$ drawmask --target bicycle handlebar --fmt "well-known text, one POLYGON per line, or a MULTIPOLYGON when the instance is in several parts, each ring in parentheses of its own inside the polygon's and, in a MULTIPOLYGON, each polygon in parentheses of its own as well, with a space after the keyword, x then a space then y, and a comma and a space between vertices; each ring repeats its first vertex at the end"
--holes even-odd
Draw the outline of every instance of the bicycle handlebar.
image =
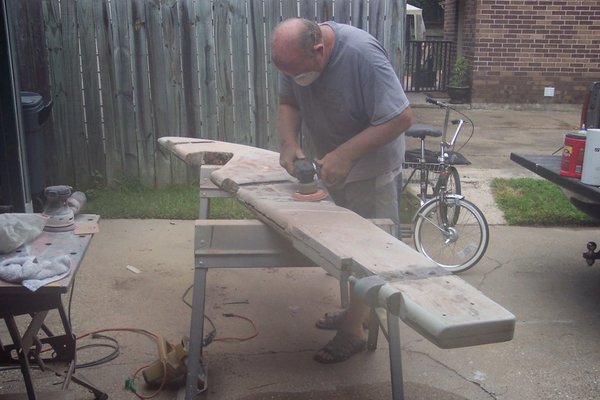
POLYGON ((443 108, 447 108, 450 106, 447 104, 442 102, 432 98, 432 97, 427 96, 425 100, 426 100, 426 102, 443 108))
POLYGON ((467 144, 473 135, 474 129, 474 125, 472 120, 468 116, 452 107, 451 105, 437 100, 429 96, 425 96, 425 101, 430 104, 432 104, 444 109, 446 114, 445 116, 444 127, 442 138, 442 146, 448 145, 453 147, 462 128, 465 123, 471 125, 471 134, 467 140, 460 146, 459 151, 467 144), (448 124, 450 122, 454 125, 458 125, 452 139, 449 144, 446 141, 446 136, 448 124), (449 119, 449 114, 451 110, 463 116, 465 119, 452 120, 451 122, 449 119))

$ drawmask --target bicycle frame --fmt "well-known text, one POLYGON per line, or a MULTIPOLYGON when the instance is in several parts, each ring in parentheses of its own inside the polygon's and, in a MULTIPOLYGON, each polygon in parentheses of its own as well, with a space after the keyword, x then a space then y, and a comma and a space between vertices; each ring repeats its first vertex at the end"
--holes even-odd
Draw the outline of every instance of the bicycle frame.
POLYGON ((412 217, 412 236, 416 250, 440 266, 454 273, 465 271, 475 265, 485 253, 489 240, 489 228, 482 211, 460 194, 460 182, 458 172, 454 166, 457 161, 454 155, 463 156, 453 150, 465 122, 462 118, 450 121, 450 110, 457 112, 469 121, 469 117, 454 109, 450 105, 428 98, 428 102, 445 109, 444 127, 442 131, 426 126, 416 126, 408 135, 421 140, 420 154, 411 153, 410 166, 412 171, 408 180, 402 187, 403 192, 413 175, 418 172, 420 191, 418 197, 421 205, 412 217), (425 159, 430 154, 425 149, 426 136, 441 138, 439 154, 436 161, 425 159), (430 171, 440 174, 433 190, 433 195, 427 193, 430 171), (452 137, 448 142, 448 126, 451 122, 456 128, 452 137), (448 185, 451 179, 455 181, 457 186, 449 188, 448 185))
MULTIPOLYGON (((460 198, 464 198, 464 196, 459 196, 452 194, 447 194, 448 165, 446 162, 447 155, 446 151, 453 148, 464 124, 464 120, 460 119, 451 121, 453 125, 458 125, 450 142, 451 143, 446 142, 450 110, 449 106, 441 102, 437 102, 438 107, 443 105, 445 111, 444 128, 440 145, 440 154, 438 160, 440 167, 438 182, 438 191, 432 200, 440 199, 440 218, 441 226, 434 224, 441 231, 446 235, 448 234, 448 227, 452 224, 449 224, 448 216, 447 199, 460 198)), ((422 209, 425 203, 421 202, 421 208, 422 209)), ((418 214, 418 211, 415 215, 415 218, 418 214)))
MULTIPOLYGON (((465 122, 463 119, 453 120, 452 124, 457 126, 450 142, 447 142, 447 135, 450 111, 451 109, 448 105, 436 101, 435 104, 445 109, 444 127, 440 144, 440 155, 435 166, 439 168, 439 192, 445 193, 447 182, 447 151, 453 148, 465 122)), ((425 204, 428 200, 427 195, 427 186, 429 183, 429 174, 432 170, 430 164, 426 163, 425 150, 425 139, 422 139, 420 145, 420 156, 418 166, 414 168, 410 175, 402 187, 401 191, 403 192, 416 172, 419 171, 419 193, 418 197, 421 205, 425 204)))

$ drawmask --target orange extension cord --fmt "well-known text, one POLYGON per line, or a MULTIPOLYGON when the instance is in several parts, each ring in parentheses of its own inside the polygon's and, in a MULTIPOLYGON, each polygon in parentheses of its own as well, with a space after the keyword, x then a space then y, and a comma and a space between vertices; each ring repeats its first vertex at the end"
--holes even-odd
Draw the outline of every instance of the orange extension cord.
MULTIPOLYGON (((131 332, 141 334, 150 337, 153 341, 158 342, 158 335, 143 329, 133 328, 106 328, 89 332, 79 336, 76 336, 76 341, 92 335, 107 332, 131 332)), ((241 315, 230 313, 225 313, 223 317, 233 317, 243 319, 250 323, 254 331, 254 333, 246 337, 215 337, 212 341, 229 342, 240 342, 249 340, 257 336, 259 333, 255 324, 250 318, 241 315)), ((162 390, 167 380, 167 369, 166 362, 162 359, 163 369, 163 375, 158 389, 153 393, 149 395, 143 395, 138 393, 133 387, 129 389, 134 393, 136 397, 142 400, 152 399, 158 395, 162 390)), ((132 376, 132 381, 135 382, 140 372, 151 366, 149 365, 144 365, 137 369, 132 376)), ((51 348, 39 351, 41 353, 52 350, 51 348)))

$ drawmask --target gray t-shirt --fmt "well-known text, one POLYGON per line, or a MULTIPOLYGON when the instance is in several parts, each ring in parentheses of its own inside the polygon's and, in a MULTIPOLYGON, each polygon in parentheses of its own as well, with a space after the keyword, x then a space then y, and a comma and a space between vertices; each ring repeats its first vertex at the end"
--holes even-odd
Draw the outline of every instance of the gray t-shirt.
MULTIPOLYGON (((325 22, 335 31, 335 42, 328 65, 317 80, 310 85, 303 87, 295 83, 291 77, 279 73, 279 95, 294 97, 300 109, 304 126, 310 134, 319 158, 323 156, 368 127, 382 124, 397 116, 409 106, 408 100, 387 56, 387 52, 375 38, 363 30, 347 25, 330 22, 325 22)), ((404 135, 400 135, 395 141, 367 154, 355 163, 346 180, 348 182, 371 178, 394 170, 400 167, 404 159, 404 135)))

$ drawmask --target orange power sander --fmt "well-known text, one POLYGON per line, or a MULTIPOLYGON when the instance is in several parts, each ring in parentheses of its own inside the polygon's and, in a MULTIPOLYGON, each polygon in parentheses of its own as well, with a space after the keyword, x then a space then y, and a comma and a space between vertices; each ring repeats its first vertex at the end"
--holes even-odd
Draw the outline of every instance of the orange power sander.
POLYGON ((298 159, 294 161, 294 173, 299 182, 297 191, 293 193, 292 197, 296 200, 301 201, 318 201, 327 197, 328 193, 323 188, 319 187, 316 177, 318 174, 318 167, 315 162, 305 159, 298 159))

